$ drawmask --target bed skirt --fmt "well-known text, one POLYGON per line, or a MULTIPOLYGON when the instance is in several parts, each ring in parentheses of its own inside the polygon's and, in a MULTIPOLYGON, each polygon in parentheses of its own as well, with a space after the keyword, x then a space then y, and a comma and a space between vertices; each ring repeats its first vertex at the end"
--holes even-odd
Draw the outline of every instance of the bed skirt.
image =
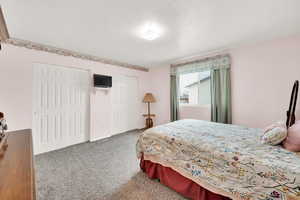
POLYGON ((163 184, 187 198, 195 200, 230 200, 229 198, 216 194, 207 190, 200 186, 196 183, 189 179, 181 175, 177 172, 168 167, 165 167, 159 164, 155 163, 152 162, 148 160, 144 160, 143 155, 140 160, 140 168, 146 173, 149 178, 154 179, 159 179, 162 184, 163 184))

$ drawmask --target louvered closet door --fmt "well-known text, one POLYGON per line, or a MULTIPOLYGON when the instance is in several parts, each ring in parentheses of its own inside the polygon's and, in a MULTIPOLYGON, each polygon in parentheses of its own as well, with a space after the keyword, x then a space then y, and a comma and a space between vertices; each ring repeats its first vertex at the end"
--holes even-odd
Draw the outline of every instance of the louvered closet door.
POLYGON ((52 65, 40 64, 35 64, 34 68, 33 105, 33 130, 34 148, 35 154, 41 153, 58 149, 68 146, 87 141, 88 140, 89 126, 89 99, 90 77, 88 71, 52 65))

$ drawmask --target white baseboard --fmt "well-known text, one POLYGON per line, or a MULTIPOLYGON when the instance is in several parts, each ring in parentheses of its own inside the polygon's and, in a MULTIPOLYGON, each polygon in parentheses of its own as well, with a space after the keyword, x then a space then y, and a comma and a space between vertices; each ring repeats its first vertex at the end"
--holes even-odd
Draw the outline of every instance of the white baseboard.
POLYGON ((93 138, 88 141, 93 142, 104 139, 111 137, 112 136, 106 136, 108 137, 103 137, 93 138))
POLYGON ((127 133, 133 131, 142 130, 145 128, 143 127, 144 128, 139 128, 131 130, 126 131, 124 132, 118 133, 108 136, 101 137, 95 138, 90 139, 90 140, 88 141, 93 142, 106 139, 116 136, 127 133))

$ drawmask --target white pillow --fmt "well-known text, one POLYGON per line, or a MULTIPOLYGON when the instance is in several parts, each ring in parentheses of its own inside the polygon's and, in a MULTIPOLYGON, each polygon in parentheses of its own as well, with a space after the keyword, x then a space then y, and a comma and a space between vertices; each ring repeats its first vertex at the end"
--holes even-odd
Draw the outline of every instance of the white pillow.
POLYGON ((281 143, 282 141, 286 139, 287 135, 287 129, 283 126, 274 126, 273 128, 266 130, 264 134, 261 138, 262 143, 264 144, 277 145, 281 143))

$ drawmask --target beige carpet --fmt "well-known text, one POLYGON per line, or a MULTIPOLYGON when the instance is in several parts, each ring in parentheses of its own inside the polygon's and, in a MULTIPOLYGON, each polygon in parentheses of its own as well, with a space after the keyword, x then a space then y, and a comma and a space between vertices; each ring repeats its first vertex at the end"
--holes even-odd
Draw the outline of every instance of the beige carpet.
POLYGON ((43 154, 36 156, 35 163, 37 191, 37 200, 130 200, 177 200, 184 199, 180 195, 159 183, 158 181, 148 179, 146 175, 139 170, 139 162, 136 157, 135 146, 139 132, 135 131, 118 135, 105 140, 89 143, 85 143, 73 146, 63 149, 43 154))

